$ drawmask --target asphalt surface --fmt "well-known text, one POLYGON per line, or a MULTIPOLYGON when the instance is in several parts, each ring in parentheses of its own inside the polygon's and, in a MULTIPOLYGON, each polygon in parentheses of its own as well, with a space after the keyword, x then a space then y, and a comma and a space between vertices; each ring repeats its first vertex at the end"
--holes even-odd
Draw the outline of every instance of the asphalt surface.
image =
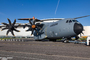
POLYGON ((45 42, 39 41, 34 41, 32 38, 31 41, 24 42, 12 41, 0 41, 0 57, 13 57, 13 59, 7 59, 10 60, 90 60, 90 47, 83 44, 66 43, 58 42, 44 41, 45 42))

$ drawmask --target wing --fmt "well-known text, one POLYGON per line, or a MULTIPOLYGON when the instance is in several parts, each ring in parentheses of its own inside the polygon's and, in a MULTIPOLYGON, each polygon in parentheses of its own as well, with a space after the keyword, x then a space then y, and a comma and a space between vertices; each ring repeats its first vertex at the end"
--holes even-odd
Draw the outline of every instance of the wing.
POLYGON ((39 22, 48 21, 57 20, 61 20, 65 18, 57 18, 45 19, 40 20, 34 17, 32 18, 21 18, 17 20, 34 20, 35 22, 39 22))
MULTIPOLYGON (((33 20, 33 18, 19 18, 21 19, 17 19, 20 20, 33 20)), ((35 18, 36 23, 37 22, 40 21, 40 20, 35 18)))
POLYGON ((90 16, 90 15, 85 15, 87 16, 84 16, 73 18, 76 19, 87 17, 90 16))
MULTIPOLYGON (((56 20, 61 20, 65 18, 52 18, 50 19, 41 19, 43 20, 35 19, 36 23, 37 22, 49 21, 56 20)), ((20 20, 34 20, 31 18, 20 18, 22 19, 17 19, 20 20)))

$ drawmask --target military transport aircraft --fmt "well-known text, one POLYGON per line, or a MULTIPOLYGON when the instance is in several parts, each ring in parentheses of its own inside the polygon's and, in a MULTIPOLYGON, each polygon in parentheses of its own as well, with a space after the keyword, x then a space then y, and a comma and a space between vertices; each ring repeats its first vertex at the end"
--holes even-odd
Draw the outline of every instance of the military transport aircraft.
POLYGON ((80 22, 79 23, 76 19, 90 16, 90 15, 86 15, 88 16, 84 16, 73 18, 59 19, 61 18, 57 19, 47 19, 41 20, 34 18, 36 17, 30 18, 22 18, 17 20, 28 20, 29 22, 29 24, 21 25, 20 24, 16 25, 16 18, 12 24, 9 18, 8 20, 9 22, 9 24, 5 23, 1 23, 4 25, 2 26, 0 26, 1 27, 5 27, 1 29, 3 30, 0 31, 8 29, 6 35, 7 36, 10 31, 12 35, 15 36, 13 32, 13 31, 20 32, 19 30, 16 30, 16 28, 21 27, 25 28, 26 27, 30 28, 29 29, 25 31, 32 31, 31 36, 33 34, 34 35, 34 39, 37 40, 48 39, 52 41, 56 41, 56 39, 64 38, 71 39, 71 37, 75 37, 77 41, 78 37, 79 39, 78 35, 81 34, 84 29, 83 30, 83 26, 80 22), (51 21, 52 20, 59 20, 55 22, 45 23, 42 21, 51 21))

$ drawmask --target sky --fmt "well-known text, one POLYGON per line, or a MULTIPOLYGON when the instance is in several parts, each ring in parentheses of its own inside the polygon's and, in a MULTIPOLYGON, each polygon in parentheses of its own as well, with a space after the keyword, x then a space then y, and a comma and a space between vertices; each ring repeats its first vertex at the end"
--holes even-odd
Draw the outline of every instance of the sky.
MULTIPOLYGON (((54 18, 73 18, 82 16, 86 15, 90 15, 90 0, 0 0, 0 23, 4 22, 8 23, 7 17, 8 18, 13 22, 15 18, 17 21, 17 23, 28 23, 28 21, 19 21, 18 18, 32 18, 33 16, 38 19, 54 18)), ((90 26, 90 16, 88 17, 77 19, 82 25, 86 26, 90 26)))

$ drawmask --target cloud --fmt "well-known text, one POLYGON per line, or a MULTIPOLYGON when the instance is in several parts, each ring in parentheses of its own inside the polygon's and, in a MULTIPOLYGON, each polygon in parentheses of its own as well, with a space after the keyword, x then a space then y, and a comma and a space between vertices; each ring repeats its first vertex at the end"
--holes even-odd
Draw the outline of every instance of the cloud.
POLYGON ((56 14, 58 7, 60 0, 58 0, 57 6, 56 7, 55 14, 56 14))

